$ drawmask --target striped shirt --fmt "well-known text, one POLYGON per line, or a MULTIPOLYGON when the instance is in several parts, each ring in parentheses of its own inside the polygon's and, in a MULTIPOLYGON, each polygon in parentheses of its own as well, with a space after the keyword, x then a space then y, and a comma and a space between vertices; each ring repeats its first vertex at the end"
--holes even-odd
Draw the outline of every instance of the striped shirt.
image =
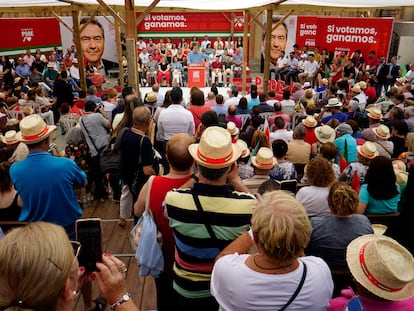
POLYGON ((182 296, 189 298, 203 298, 210 297, 210 279, 215 257, 218 255, 220 251, 240 235, 249 229, 252 211, 256 203, 255 197, 249 193, 233 192, 226 186, 214 186, 198 183, 191 189, 176 189, 167 193, 165 201, 167 208, 170 226, 173 230, 176 243, 174 270, 174 289, 182 296), (203 211, 198 211, 192 195, 193 191, 198 195, 203 211), (212 238, 205 227, 206 222, 210 225, 217 239, 212 238))

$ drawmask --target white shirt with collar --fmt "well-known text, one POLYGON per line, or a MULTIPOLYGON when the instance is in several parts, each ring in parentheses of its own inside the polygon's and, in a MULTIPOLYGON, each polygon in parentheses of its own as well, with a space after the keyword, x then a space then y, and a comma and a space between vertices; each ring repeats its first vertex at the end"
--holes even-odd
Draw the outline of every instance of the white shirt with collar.
POLYGON ((158 136, 164 140, 164 141, 168 141, 174 134, 183 133, 193 136, 195 131, 195 127, 194 120, 192 113, 184 108, 182 105, 176 104, 172 104, 167 108, 162 111, 159 116, 157 124, 158 136))

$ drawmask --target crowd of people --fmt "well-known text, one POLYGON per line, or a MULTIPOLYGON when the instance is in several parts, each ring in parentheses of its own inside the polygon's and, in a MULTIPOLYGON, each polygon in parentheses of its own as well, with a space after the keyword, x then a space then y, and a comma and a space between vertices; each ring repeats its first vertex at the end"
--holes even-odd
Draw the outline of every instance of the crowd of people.
POLYGON ((156 224, 163 237, 164 270, 155 280, 158 310, 341 310, 353 303, 360 304, 367 310, 412 310, 414 303, 414 242, 410 230, 414 188, 413 143, 414 121, 413 68, 405 75, 398 74, 388 85, 396 61, 373 60, 375 53, 371 53, 364 62, 358 50, 349 59, 345 53, 330 61, 316 50, 312 52, 296 49, 288 56, 319 64, 324 59, 331 72, 299 72, 284 76, 284 66, 275 65, 272 71, 276 79, 285 79, 289 87, 279 91, 260 92, 255 84, 248 95, 242 96, 233 84, 226 94, 219 94, 216 83, 232 84, 230 74, 228 83, 225 66, 220 67, 222 75, 214 75, 210 91, 206 95, 201 88, 192 87, 188 100, 184 98, 181 82, 174 84, 174 69, 170 68, 183 48, 187 48, 186 63, 208 61, 208 55, 229 60, 240 52, 240 47, 217 39, 212 46, 207 37, 201 42, 183 42, 174 55, 169 52, 175 45, 169 41, 156 43, 138 40, 139 55, 149 53, 148 59, 159 58, 157 75, 151 70, 140 77, 145 85, 154 79, 151 91, 141 94, 128 85, 120 91, 115 88, 101 93, 93 82, 86 92, 72 87, 66 71, 61 71, 60 80, 52 82, 53 77, 20 87, 20 92, 28 91, 24 103, 46 101, 23 114, 21 120, 9 116, 10 103, 20 104, 14 86, 3 73, 4 86, 0 94, 2 129, 0 156, 0 221, 30 222, 27 226, 10 230, 0 243, 0 310, 44 309, 69 310, 78 292, 82 291, 86 310, 99 310, 100 303, 91 299, 90 284, 96 278, 102 296, 114 310, 137 310, 126 289, 123 263, 105 253, 97 271, 87 275, 74 256, 69 241, 74 239, 75 222, 83 213, 74 187, 87 188, 97 200, 105 201, 110 198, 120 206, 119 226, 124 227, 128 218, 142 216, 147 199, 156 224), (332 272, 343 269, 356 280, 352 287, 333 297, 334 281, 332 272), (109 146, 120 152, 120 163, 117 169, 104 171, 101 152, 109 146), (375 234, 368 217, 376 214, 396 217, 383 235, 375 234), (42 295, 32 286, 15 288, 23 273, 32 282, 41 284, 42 295), (67 139, 66 150, 57 150, 54 136, 57 129, 67 139), (53 89, 57 108, 50 116, 47 97, 48 88, 53 89), (164 93, 158 88, 165 83, 175 85, 164 93), (383 83, 379 75, 384 69, 388 74, 383 83), (336 78, 336 70, 343 72, 336 78))

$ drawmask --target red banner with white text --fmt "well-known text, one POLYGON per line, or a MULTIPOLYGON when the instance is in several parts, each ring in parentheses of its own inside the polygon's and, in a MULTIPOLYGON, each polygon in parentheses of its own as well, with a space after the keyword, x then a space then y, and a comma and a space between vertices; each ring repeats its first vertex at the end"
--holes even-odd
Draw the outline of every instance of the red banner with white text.
POLYGON ((0 29, 3 29, 2 38, 0 41, 0 53, 5 54, 13 54, 21 50, 30 49, 54 47, 54 46, 59 47, 62 45, 61 40, 60 29, 58 20, 54 18, 14 18, 12 19, 0 19, 0 29))
MULTIPOLYGON (((170 37, 190 37, 194 35, 203 36, 204 34, 211 35, 229 35, 231 28, 231 23, 233 23, 235 33, 242 34, 244 19, 243 13, 234 13, 233 19, 231 13, 213 12, 185 12, 173 13, 155 12, 147 15, 144 19, 137 27, 138 34, 142 37, 150 36, 154 37, 167 35, 170 37)), ((140 16, 141 12, 136 15, 140 16)))
POLYGON ((387 56, 393 27, 393 18, 351 18, 329 17, 305 16, 297 16, 296 39, 296 43, 301 47, 307 44, 310 50, 317 46, 321 49, 325 48, 329 51, 335 52, 337 54, 345 50, 351 55, 355 50, 361 50, 363 55, 367 56, 370 50, 376 51, 377 55, 387 56))

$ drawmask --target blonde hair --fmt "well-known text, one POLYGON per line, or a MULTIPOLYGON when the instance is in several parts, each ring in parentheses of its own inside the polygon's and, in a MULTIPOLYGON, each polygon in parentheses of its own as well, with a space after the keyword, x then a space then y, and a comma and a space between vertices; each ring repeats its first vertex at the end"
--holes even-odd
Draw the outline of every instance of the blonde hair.
POLYGON ((6 306, 6 310, 24 310, 49 311, 54 309, 61 293, 65 289, 65 284, 70 276, 74 259, 73 249, 63 228, 54 224, 42 222, 36 222, 23 227, 13 229, 0 240, 0 306, 6 306))
POLYGON ((346 183, 342 182, 335 182, 330 189, 328 197, 329 206, 334 214, 340 216, 347 216, 356 213, 357 207, 358 207, 359 199, 357 194, 355 190, 346 183))
POLYGON ((274 191, 263 194, 265 195, 259 196, 257 206, 254 211, 252 219, 252 228, 256 241, 268 256, 283 260, 289 260, 299 257, 310 240, 311 230, 311 225, 304 207, 289 193, 282 191, 274 191))

